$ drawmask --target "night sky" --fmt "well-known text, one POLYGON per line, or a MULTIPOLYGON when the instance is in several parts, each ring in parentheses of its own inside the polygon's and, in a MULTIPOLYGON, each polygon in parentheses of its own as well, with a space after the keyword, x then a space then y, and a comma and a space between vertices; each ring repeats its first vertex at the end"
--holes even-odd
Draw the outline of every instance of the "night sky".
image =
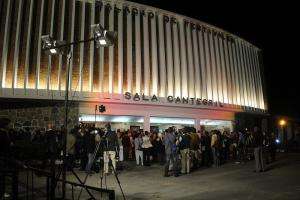
POLYGON ((299 67, 300 53, 300 47, 296 48, 299 43, 299 14, 298 4, 287 1, 269 1, 268 5, 261 3, 262 1, 223 1, 208 1, 197 1, 151 0, 131 0, 134 2, 152 6, 171 11, 198 19, 228 31, 243 38, 262 49, 263 53, 263 57, 269 113, 276 115, 283 115, 300 118, 300 71, 299 67))

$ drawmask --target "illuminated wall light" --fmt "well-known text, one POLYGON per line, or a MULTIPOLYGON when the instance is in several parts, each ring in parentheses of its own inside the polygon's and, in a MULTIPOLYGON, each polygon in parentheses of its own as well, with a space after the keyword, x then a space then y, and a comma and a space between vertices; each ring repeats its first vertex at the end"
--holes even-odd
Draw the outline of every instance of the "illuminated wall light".
POLYGON ((193 125, 195 124, 195 120, 194 119, 180 118, 174 118, 158 117, 150 117, 150 123, 165 124, 178 124, 189 125, 193 125))
MULTIPOLYGON (((96 115, 96 122, 106 122, 123 123, 134 122, 138 123, 142 123, 144 122, 144 118, 143 117, 133 116, 122 116, 104 115, 96 115)), ((79 117, 79 121, 82 122, 95 122, 95 115, 82 115, 79 117)))
POLYGON ((215 126, 231 126, 232 124, 232 122, 231 121, 223 120, 213 120, 203 119, 205 120, 200 120, 200 125, 215 126))

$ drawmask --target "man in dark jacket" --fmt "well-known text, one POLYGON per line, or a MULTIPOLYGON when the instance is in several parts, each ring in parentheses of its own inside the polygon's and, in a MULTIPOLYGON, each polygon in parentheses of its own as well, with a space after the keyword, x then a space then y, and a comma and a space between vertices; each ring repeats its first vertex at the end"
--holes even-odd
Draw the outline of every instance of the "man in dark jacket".
POLYGON ((265 170, 264 167, 263 154, 262 156, 263 137, 262 132, 259 131, 258 127, 254 127, 253 136, 253 141, 254 139, 253 145, 254 149, 255 163, 256 163, 255 168, 255 172, 263 172, 265 170))

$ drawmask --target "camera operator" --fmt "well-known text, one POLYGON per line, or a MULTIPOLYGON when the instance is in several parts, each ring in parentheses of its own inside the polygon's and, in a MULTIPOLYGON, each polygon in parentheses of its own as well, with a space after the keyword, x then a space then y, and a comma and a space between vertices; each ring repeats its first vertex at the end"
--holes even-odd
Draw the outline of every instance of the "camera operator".
POLYGON ((104 138, 104 151, 103 155, 104 161, 104 173, 109 173, 109 162, 111 162, 113 166, 114 169, 116 169, 116 152, 120 151, 119 150, 118 142, 118 138, 116 132, 112 131, 111 128, 110 124, 107 124, 106 127, 106 132, 104 138))

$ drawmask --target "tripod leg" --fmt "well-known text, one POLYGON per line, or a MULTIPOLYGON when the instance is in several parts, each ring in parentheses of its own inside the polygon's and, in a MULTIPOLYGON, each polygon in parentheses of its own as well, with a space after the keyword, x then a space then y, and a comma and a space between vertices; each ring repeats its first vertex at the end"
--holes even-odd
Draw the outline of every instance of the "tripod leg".
POLYGON ((85 189, 92 199, 95 199, 93 195, 91 193, 87 187, 85 187, 85 185, 78 176, 72 168, 72 172, 73 174, 79 182, 81 185, 82 183, 82 185, 85 189))
MULTIPOLYGON (((94 162, 94 161, 98 152, 100 145, 100 141, 97 145, 93 154, 92 161, 93 164, 94 162)), ((86 174, 86 175, 83 182, 80 183, 83 185, 85 185, 88 178, 89 174, 86 174)), ((82 192, 83 188, 82 187, 78 196, 78 200, 80 199, 82 192)), ((89 168, 88 171, 90 170, 89 168)))
POLYGON ((109 156, 109 163, 111 166, 113 171, 118 184, 122 194, 124 200, 126 200, 125 194, 124 193, 120 182, 116 171, 114 166, 113 166, 111 158, 109 156))

